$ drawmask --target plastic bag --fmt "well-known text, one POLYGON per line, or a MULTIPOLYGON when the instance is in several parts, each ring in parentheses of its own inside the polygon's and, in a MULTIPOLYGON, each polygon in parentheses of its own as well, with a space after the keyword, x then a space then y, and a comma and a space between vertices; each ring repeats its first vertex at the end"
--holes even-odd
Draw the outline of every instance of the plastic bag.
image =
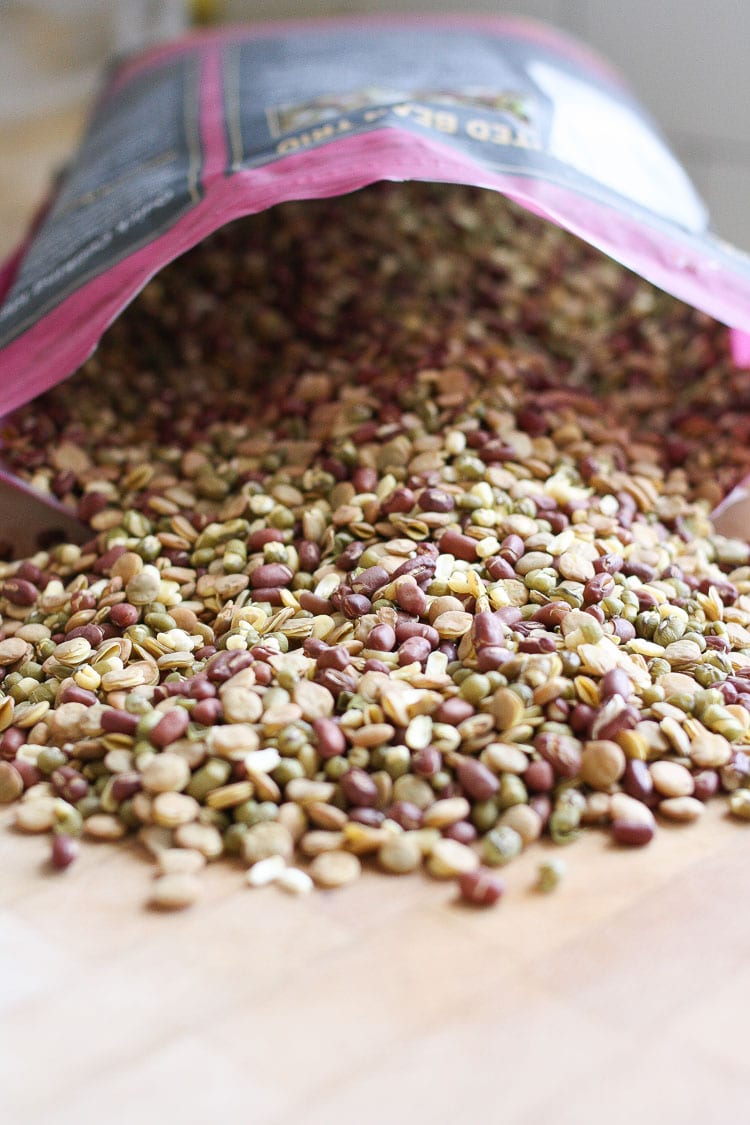
POLYGON ((544 25, 508 18, 412 16, 266 24, 195 34, 113 66, 78 151, 30 236, 0 273, 0 416, 27 402, 77 369, 118 314, 160 268, 233 219, 290 200, 343 194, 379 180, 424 180, 463 183, 493 189, 586 240, 653 283, 735 329, 732 347, 739 363, 750 359, 750 259, 711 234, 705 207, 656 127, 612 68, 576 41, 544 25))

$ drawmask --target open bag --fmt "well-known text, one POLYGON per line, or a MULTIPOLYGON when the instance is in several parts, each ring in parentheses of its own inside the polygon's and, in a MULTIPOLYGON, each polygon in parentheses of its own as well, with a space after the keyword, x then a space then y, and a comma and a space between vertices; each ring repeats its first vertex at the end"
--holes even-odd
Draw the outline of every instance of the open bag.
MULTIPOLYGON (((0 272, 0 416, 20 407, 77 370, 124 307, 162 267, 232 220, 286 201, 339 195, 381 180, 418 180, 465 184, 496 190, 532 212, 577 235, 657 286, 731 327, 735 362, 750 363, 750 259, 712 234, 705 206, 658 131, 616 72, 582 45, 550 27, 512 18, 410 16, 264 24, 195 34, 112 65, 82 142, 24 242, 0 272)), ((73 536, 77 526, 50 497, 39 510, 26 486, 5 473, 1 497, 6 523, 28 532, 48 523, 73 536)), ((746 537, 748 493, 740 484, 714 513, 722 533, 746 537)))

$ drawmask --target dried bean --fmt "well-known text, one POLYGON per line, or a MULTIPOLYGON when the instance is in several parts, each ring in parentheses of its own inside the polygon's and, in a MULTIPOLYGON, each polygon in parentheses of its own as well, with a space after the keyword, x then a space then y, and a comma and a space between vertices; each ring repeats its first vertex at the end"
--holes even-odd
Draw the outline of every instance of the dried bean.
POLYGON ((194 904, 200 894, 200 885, 197 879, 192 875, 184 873, 174 873, 161 876, 154 881, 149 901, 153 907, 166 910, 177 910, 186 908, 194 904))
POLYGON ((361 865, 356 855, 349 852, 335 850, 322 853, 315 857, 310 867, 310 874, 315 883, 324 888, 334 888, 348 885, 356 881, 361 873, 361 865))
POLYGON ((9 762, 0 761, 0 803, 9 803, 15 801, 21 796, 24 790, 24 784, 22 776, 16 768, 9 762))
POLYGON ((53 836, 51 848, 50 859, 51 865, 59 870, 63 870, 70 866, 78 856, 80 849, 79 841, 73 837, 58 833, 53 836))
POLYGON ((567 866, 562 859, 552 859, 551 860, 540 863, 538 868, 536 888, 539 892, 547 894, 555 891, 566 874, 567 866))
MULTIPOLYGON (((92 526, 89 543, 48 547, 32 560, 0 564, 0 799, 22 799, 17 822, 28 831, 54 830, 61 858, 72 830, 110 839, 144 821, 160 841, 162 880, 179 879, 223 851, 251 862, 250 884, 277 870, 279 885, 303 894, 312 885, 306 873, 287 866, 298 848, 325 856, 373 854, 387 871, 426 867, 442 878, 462 867, 469 902, 494 894, 471 843, 498 857, 548 830, 561 843, 576 837, 581 824, 611 823, 614 841, 642 845, 655 833, 650 804, 672 819, 692 819, 721 786, 742 817, 750 765, 742 744, 749 729, 750 679, 741 672, 747 646, 747 545, 715 534, 704 514, 750 467, 743 435, 721 454, 748 410, 722 328, 494 195, 453 187, 414 184, 377 187, 345 199, 289 204, 247 221, 247 253, 236 254, 236 234, 218 233, 159 277, 112 328, 81 373, 3 422, 3 457, 10 468, 75 507, 92 526), (341 254, 342 236, 397 269, 398 287, 361 284, 361 259, 341 254), (569 365, 585 335, 593 358, 569 389, 569 365), (512 364, 489 345, 502 337, 512 364), (471 340, 449 328, 471 323, 471 340)), ((195 888, 160 882, 165 906, 194 898, 195 888)))
POLYGON ((436 842, 427 859, 427 870, 433 877, 442 879, 453 878, 477 870, 479 866, 479 858, 473 850, 465 845, 448 838, 443 838, 436 842))
POLYGON ((690 822, 699 818, 704 810, 704 805, 698 800, 692 796, 674 796, 660 801, 658 808, 659 812, 670 819, 680 822, 690 822))
POLYGON ((505 882, 493 872, 480 868, 480 869, 463 873, 458 880, 459 888, 462 900, 472 905, 485 907, 495 905, 505 892, 505 882))
POLYGON ((654 825, 642 821, 623 819, 612 820, 612 832, 614 840, 619 844, 631 846, 642 846, 650 842, 654 835, 654 825))
POLYGON ((422 852, 419 842, 407 832, 394 836, 383 843, 377 853, 378 864, 384 870, 393 874, 403 874, 411 872, 419 868, 422 863, 422 852))

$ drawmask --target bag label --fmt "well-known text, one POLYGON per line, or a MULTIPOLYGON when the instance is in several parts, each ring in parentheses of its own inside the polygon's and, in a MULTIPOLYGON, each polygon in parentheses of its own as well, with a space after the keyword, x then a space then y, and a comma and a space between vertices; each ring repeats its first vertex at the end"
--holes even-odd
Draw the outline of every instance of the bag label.
POLYGON ((103 97, 82 145, 51 208, 23 260, 15 280, 0 309, 0 348, 79 288, 167 229, 201 198, 201 152, 198 125, 199 90, 197 58, 184 55, 136 77, 117 96, 103 97))
POLYGON ((229 173, 269 164, 283 156, 318 148, 341 138, 393 127, 441 139, 489 169, 553 181, 615 206, 639 204, 645 215, 660 216, 698 233, 708 226, 707 213, 688 178, 637 103, 623 86, 592 71, 581 77, 580 65, 532 40, 517 38, 494 39, 482 33, 405 28, 396 36, 392 30, 375 30, 366 37, 356 30, 340 30, 322 35, 299 34, 227 45, 223 55, 229 173))

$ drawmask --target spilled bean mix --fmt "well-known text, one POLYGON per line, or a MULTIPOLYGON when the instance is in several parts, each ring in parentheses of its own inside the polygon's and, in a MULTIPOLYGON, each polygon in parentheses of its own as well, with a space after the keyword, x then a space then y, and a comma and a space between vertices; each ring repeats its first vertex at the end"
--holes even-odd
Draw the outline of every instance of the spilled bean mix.
MULTIPOLYGON (((275 883, 290 893, 347 885, 370 863, 395 877, 421 869, 457 883, 467 903, 490 906, 504 893, 499 870, 544 835, 563 846, 592 825, 627 847, 648 844, 661 821, 690 822, 721 792, 737 819, 750 819, 750 562, 747 544, 715 534, 709 509, 750 466, 748 374, 732 370, 726 331, 558 230, 479 190, 411 184, 373 188, 347 198, 286 205, 221 231, 149 284, 79 374, 3 423, 4 457, 27 481, 75 508, 92 531, 84 546, 53 545, 28 560, 0 563, 0 801, 17 801, 16 824, 23 831, 52 834, 51 863, 63 869, 76 859, 79 837, 113 841, 137 832, 157 865, 150 902, 175 909, 195 901, 204 864, 226 856, 244 862, 253 888, 275 883)), ((558 883, 563 866, 551 861, 539 871, 542 891, 558 883)))

